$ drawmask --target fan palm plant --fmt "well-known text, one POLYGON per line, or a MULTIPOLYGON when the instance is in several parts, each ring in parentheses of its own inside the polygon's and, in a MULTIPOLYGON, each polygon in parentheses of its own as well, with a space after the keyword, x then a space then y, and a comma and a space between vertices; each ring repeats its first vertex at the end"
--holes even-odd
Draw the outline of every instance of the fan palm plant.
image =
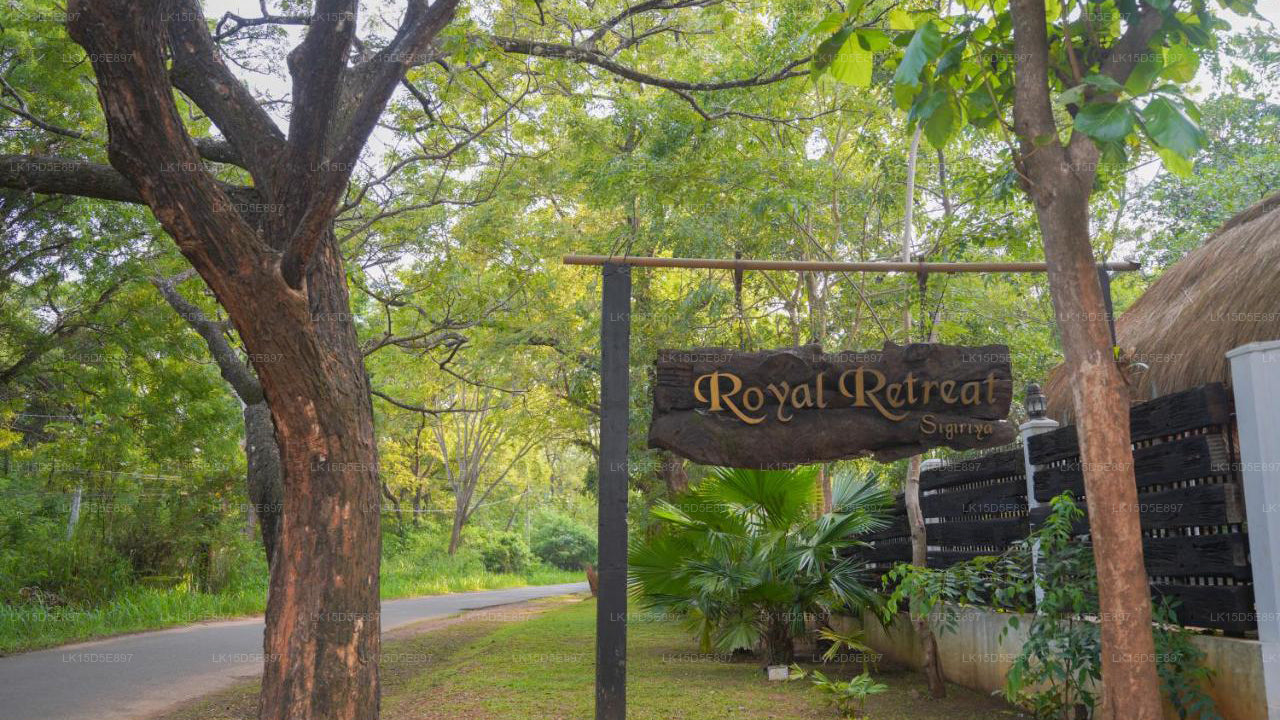
POLYGON ((839 610, 864 608, 876 603, 873 591, 864 584, 866 565, 849 551, 863 544, 856 538, 887 525, 886 515, 893 497, 872 478, 839 472, 834 479, 832 511, 814 518, 816 469, 786 470, 717 469, 711 477, 674 502, 661 502, 651 511, 662 527, 649 538, 633 540, 630 550, 630 581, 633 595, 648 608, 685 617, 704 651, 762 650, 765 665, 787 665, 794 659, 794 639, 805 632, 807 618, 839 610))

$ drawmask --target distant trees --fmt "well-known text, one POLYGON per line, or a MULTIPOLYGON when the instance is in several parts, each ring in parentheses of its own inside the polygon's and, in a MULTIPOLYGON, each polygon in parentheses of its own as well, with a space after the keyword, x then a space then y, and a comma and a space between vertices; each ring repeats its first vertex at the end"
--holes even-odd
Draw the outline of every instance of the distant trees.
POLYGON ((431 428, 443 470, 444 477, 454 496, 454 509, 448 552, 453 555, 461 545, 464 527, 475 511, 486 503, 521 460, 545 438, 545 431, 540 432, 531 423, 520 428, 519 408, 498 398, 494 390, 487 388, 473 388, 463 385, 452 395, 458 411, 440 415, 431 428))

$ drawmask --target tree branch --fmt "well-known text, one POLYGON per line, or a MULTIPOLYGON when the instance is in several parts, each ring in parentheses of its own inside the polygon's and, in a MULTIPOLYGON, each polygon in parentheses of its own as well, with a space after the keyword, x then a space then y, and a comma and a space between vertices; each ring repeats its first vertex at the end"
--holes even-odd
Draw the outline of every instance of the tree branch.
POLYGON ((176 107, 165 55, 164 15, 172 6, 165 0, 73 0, 68 7, 70 36, 88 52, 98 81, 100 101, 110 133, 108 152, 113 167, 125 175, 185 255, 216 291, 220 291, 214 278, 228 281, 227 266, 261 266, 258 261, 268 249, 256 230, 248 222, 222 185, 206 169, 176 107))
MULTIPOLYGON (((252 94, 230 71, 220 57, 220 52, 210 36, 199 0, 173 0, 175 9, 168 21, 169 44, 173 59, 170 77, 172 84, 196 103, 220 130, 232 152, 218 152, 219 156, 210 159, 237 164, 249 170, 257 187, 268 193, 272 186, 271 167, 275 158, 284 150, 284 135, 252 94)), ((215 147, 210 140, 205 147, 215 147)))
POLYGON ((140 204, 144 201, 129 180, 111 166, 77 159, 36 155, 0 155, 0 187, 36 193, 67 195, 140 204))
POLYGON ((371 394, 393 405, 402 409, 426 415, 437 415, 455 413, 465 413, 477 412, 481 411, 473 408, 428 408, 397 400, 378 390, 372 389, 371 394))
POLYGON ((694 91, 711 91, 762 86, 797 77, 806 76, 808 72, 794 69, 812 60, 811 55, 790 62, 774 73, 735 80, 712 82, 692 82, 663 78, 644 73, 616 62, 600 52, 576 46, 492 35, 490 40, 505 52, 548 58, 572 60, 595 66, 621 77, 644 84, 671 90, 694 91))
POLYGON ((184 278, 180 275, 172 278, 151 277, 150 281, 176 313, 203 339, 223 378, 247 406, 262 402, 265 400, 259 379, 242 360, 224 336, 222 324, 212 321, 194 304, 181 295, 175 285, 184 278))
MULTIPOLYGON (((458 0, 437 0, 429 6, 422 0, 412 0, 394 40, 371 59, 347 73, 343 72, 348 36, 340 51, 337 37, 348 32, 340 25, 326 22, 327 32, 318 21, 311 24, 306 41, 289 57, 295 80, 294 119, 306 114, 310 105, 317 117, 291 122, 290 144, 299 143, 296 157, 291 162, 299 173, 321 176, 288 242, 282 269, 283 277, 292 286, 297 288, 318 245, 322 230, 332 219, 361 151, 395 89, 417 57, 452 19, 458 0), (307 58, 322 53, 340 52, 340 65, 332 71, 331 83, 308 78, 317 72, 311 69, 305 76, 300 71, 307 58), (321 105, 321 99, 311 97, 316 88, 326 91, 324 102, 333 103, 338 96, 347 99, 341 106, 321 105), (341 138, 332 149, 332 158, 323 158, 330 146, 327 137, 341 138), (297 167, 298 159, 307 159, 311 167, 297 167)), ((342 7, 342 1, 320 4, 342 7)), ((349 21, 354 33, 354 17, 349 21)), ((321 57, 316 64, 326 65, 321 57)))

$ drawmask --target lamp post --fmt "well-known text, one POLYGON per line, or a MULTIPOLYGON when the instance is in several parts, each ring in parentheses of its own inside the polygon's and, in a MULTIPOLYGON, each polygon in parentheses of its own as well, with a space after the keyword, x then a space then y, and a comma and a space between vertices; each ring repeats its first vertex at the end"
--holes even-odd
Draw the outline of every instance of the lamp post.
POLYGON ((1026 386, 1024 403, 1029 419, 1034 420, 1040 420, 1046 418, 1046 399, 1039 384, 1032 381, 1026 386))
MULTIPOLYGON (((1026 384, 1024 404, 1029 419, 1019 427, 1023 449, 1027 500, 1029 514, 1040 505, 1036 497, 1035 486, 1036 466, 1031 462, 1028 441, 1033 436, 1051 431, 1060 426, 1057 422, 1046 417, 1046 399, 1039 384, 1034 382, 1026 384)), ((1039 546, 1037 540, 1032 547, 1032 570, 1034 576, 1037 572, 1039 546)), ((1043 598, 1043 589, 1037 583, 1035 592, 1037 607, 1043 598)))

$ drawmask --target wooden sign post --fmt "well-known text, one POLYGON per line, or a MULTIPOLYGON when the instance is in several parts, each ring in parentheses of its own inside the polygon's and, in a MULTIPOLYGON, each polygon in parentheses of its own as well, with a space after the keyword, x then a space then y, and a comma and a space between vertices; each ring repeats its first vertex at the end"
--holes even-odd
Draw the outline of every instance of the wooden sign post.
MULTIPOLYGON (((650 443, 706 463, 760 467, 813 462, 871 454, 879 459, 901 458, 931 447, 977 448, 1010 442, 1014 431, 1004 421, 1012 397, 1007 348, 999 345, 969 348, 928 345, 889 346, 878 353, 843 353, 824 356, 816 346, 761 353, 742 353, 721 349, 670 351, 665 364, 659 358, 659 378, 650 443), (716 359, 693 357, 705 352, 717 353, 716 359)), ((596 720, 626 720, 626 634, 628 446, 631 266, 776 271, 946 273, 1045 272, 1045 263, 941 263, 817 262, 640 257, 565 256, 566 265, 602 266, 601 375, 598 538, 600 566, 596 632, 596 720)), ((1140 267, 1134 262, 1100 263, 1100 270, 1134 271, 1140 267)))
POLYGON ((627 509, 629 482, 628 463, 629 366, 631 285, 630 266, 609 264, 603 267, 601 342, 601 417, 598 492, 598 552, 599 572, 596 627, 596 720, 625 720, 626 706, 627 529, 627 509))
POLYGON ((1013 394, 1009 350, 1003 345, 965 347, 934 344, 886 345, 880 351, 826 353, 817 345, 759 352, 744 352, 720 348, 659 351, 649 444, 703 464, 755 468, 776 468, 872 455, 882 462, 907 457, 937 446, 966 449, 1000 446, 1012 441, 1017 431, 1006 420, 1013 394))

